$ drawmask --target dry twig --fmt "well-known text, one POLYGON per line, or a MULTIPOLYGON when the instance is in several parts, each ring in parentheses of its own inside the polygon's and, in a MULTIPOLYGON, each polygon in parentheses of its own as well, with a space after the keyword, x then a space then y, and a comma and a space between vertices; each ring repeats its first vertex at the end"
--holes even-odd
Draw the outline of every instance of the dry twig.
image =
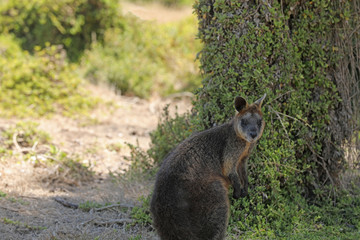
POLYGON ((268 107, 269 108, 271 112, 275 113, 282 126, 285 133, 289 142, 290 145, 291 143, 291 141, 287 130, 286 129, 285 125, 283 124, 282 119, 279 114, 281 113, 277 111, 275 111, 269 104, 268 107))
POLYGON ((21 153, 24 152, 24 149, 21 148, 17 141, 17 137, 18 133, 16 131, 13 135, 13 143, 17 150, 17 151, 21 153))
POLYGON ((106 209, 118 207, 123 208, 133 208, 134 206, 135 205, 125 204, 112 204, 110 205, 98 208, 93 209, 97 212, 98 211, 106 210, 106 209))
POLYGON ((10 211, 16 212, 20 212, 20 210, 12 208, 6 207, 0 205, 0 208, 10 211))
POLYGON ((133 223, 134 221, 133 219, 129 219, 125 218, 123 219, 112 219, 105 221, 100 222, 96 221, 94 223, 95 225, 102 226, 112 225, 116 224, 120 224, 133 223))
POLYGON ((66 207, 76 209, 78 209, 79 205, 77 204, 72 203, 63 199, 64 198, 56 197, 55 196, 54 200, 59 203, 66 207))
POLYGON ((13 143, 16 149, 19 153, 22 153, 35 152, 37 145, 38 145, 38 141, 37 140, 31 148, 22 148, 19 144, 17 140, 18 132, 15 132, 13 135, 13 143))

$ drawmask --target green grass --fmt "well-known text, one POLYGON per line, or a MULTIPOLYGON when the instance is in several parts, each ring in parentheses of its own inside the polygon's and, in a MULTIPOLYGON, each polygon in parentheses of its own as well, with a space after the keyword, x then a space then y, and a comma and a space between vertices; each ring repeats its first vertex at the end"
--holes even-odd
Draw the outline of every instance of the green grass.
POLYGON ((95 202, 91 201, 87 201, 82 203, 81 203, 78 205, 79 209, 83 210, 84 211, 90 211, 91 209, 98 208, 108 205, 106 204, 102 204, 95 202))
POLYGON ((0 198, 6 197, 8 195, 0 190, 0 198))
POLYGON ((135 220, 134 223, 135 224, 139 224, 144 226, 148 226, 151 225, 152 220, 150 214, 150 196, 145 197, 143 196, 142 196, 137 200, 141 202, 141 206, 139 207, 134 207, 131 212, 131 217, 135 220))

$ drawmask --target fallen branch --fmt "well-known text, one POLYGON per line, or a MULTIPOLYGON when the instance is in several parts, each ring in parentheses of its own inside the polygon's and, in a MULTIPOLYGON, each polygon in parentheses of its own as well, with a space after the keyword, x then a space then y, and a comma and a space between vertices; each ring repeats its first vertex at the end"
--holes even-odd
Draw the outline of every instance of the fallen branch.
POLYGON ((265 103, 264 106, 267 105, 271 105, 269 104, 284 96, 290 93, 295 91, 296 90, 291 90, 287 92, 278 96, 275 98, 265 103))
POLYGON ((12 208, 1 206, 0 207, 0 208, 10 211, 16 212, 20 212, 20 210, 12 208))
POLYGON ((134 206, 135 205, 125 204, 112 204, 110 205, 98 208, 93 209, 96 211, 99 211, 106 210, 106 209, 118 207, 123 208, 133 208, 134 206))
POLYGON ((279 114, 281 113, 277 111, 275 111, 269 104, 268 107, 271 112, 275 113, 282 126, 287 138, 289 142, 289 146, 291 143, 291 141, 288 133, 285 126, 282 121, 282 119, 279 114))
POLYGON ((62 198, 58 197, 55 197, 54 200, 59 203, 66 207, 76 209, 78 209, 79 205, 77 204, 72 203, 67 201, 62 198))
POLYGON ((34 145, 32 146, 31 151, 34 152, 36 151, 36 148, 38 144, 38 141, 35 141, 34 145))
POLYGON ((57 158, 44 154, 39 154, 35 156, 38 158, 44 158, 41 160, 45 160, 49 159, 54 161, 55 162, 60 162, 57 158))
POLYGON ((98 226, 105 226, 109 225, 118 224, 133 223, 135 221, 132 219, 128 219, 124 218, 126 219, 112 219, 107 221, 99 222, 95 221, 94 224, 98 226))
POLYGON ((81 223, 80 225, 85 225, 95 220, 97 218, 93 218, 91 219, 81 223))

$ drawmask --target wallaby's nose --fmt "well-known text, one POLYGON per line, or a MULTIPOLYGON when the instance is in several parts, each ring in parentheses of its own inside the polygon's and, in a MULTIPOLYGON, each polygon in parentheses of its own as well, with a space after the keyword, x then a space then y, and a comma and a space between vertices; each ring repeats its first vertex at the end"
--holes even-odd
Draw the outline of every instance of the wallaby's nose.
POLYGON ((255 128, 251 128, 249 132, 250 137, 254 139, 255 137, 256 139, 257 133, 257 132, 255 128))
POLYGON ((250 136, 254 139, 257 135, 257 133, 255 132, 250 132, 250 136))

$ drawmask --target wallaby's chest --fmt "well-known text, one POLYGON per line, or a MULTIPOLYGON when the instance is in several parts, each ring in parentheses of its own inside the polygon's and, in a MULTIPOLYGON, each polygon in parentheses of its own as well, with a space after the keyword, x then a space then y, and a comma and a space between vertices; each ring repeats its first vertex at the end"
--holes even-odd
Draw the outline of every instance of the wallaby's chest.
POLYGON ((238 158, 236 162, 236 166, 234 167, 237 167, 241 162, 246 160, 250 153, 251 149, 251 145, 250 143, 246 143, 245 146, 245 147, 238 158))
POLYGON ((240 146, 234 146, 230 149, 228 149, 228 151, 224 156, 223 166, 222 170, 222 174, 225 176, 230 176, 228 175, 236 169, 237 169, 240 164, 241 163, 246 160, 249 155, 251 151, 251 144, 246 142, 240 146))

